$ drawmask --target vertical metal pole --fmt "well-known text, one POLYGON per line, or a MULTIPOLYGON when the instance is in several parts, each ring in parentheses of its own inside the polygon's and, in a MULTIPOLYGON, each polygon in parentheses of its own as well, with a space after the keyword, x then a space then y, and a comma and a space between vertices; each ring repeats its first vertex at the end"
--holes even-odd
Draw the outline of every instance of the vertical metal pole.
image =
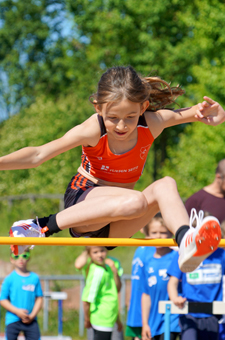
POLYGON ((121 289, 120 294, 120 299, 121 315, 121 320, 125 325, 126 321, 125 318, 126 310, 125 312, 126 306, 126 281, 123 277, 122 275, 121 280, 122 285, 121 289))
POLYGON ((85 281, 83 277, 80 281, 80 298, 79 315, 79 336, 83 336, 84 334, 84 314, 82 298, 82 294, 85 283, 85 281))
POLYGON ((63 310, 62 308, 63 302, 62 300, 58 300, 58 336, 62 336, 63 324, 63 310))
POLYGON ((170 340, 170 318, 171 306, 170 304, 166 304, 165 319, 165 325, 164 340, 170 340))
MULTIPOLYGON (((44 332, 48 331, 48 313, 49 303, 49 299, 46 297, 44 297, 44 303, 43 320, 43 330, 44 332)), ((49 281, 50 280, 46 279, 44 281, 44 290, 45 292, 49 292, 49 281)))

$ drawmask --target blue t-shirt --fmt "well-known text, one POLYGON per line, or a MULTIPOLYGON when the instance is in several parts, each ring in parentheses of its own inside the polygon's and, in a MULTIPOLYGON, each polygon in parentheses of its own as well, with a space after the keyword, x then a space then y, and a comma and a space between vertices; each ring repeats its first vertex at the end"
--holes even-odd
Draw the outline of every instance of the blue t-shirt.
MULTIPOLYGON (((169 278, 167 274, 167 270, 174 257, 177 256, 177 252, 171 249, 171 252, 165 255, 160 258, 156 258, 153 256, 148 260, 144 261, 144 265, 141 271, 140 282, 143 287, 143 292, 149 295, 151 299, 151 306, 150 310, 148 323, 151 330, 152 337, 163 334, 165 330, 165 314, 158 314, 158 302, 162 300, 164 301, 169 300, 169 298, 167 290, 167 286, 169 278)), ((170 332, 180 332, 180 328, 178 323, 179 315, 177 314, 171 314, 170 321, 170 332)))
POLYGON ((146 257, 152 257, 155 252, 155 247, 145 246, 146 247, 141 246, 143 247, 138 247, 135 252, 132 262, 131 285, 131 289, 130 304, 127 317, 127 325, 131 327, 142 327, 141 304, 141 300, 142 290, 141 292, 139 281, 140 283, 140 273, 141 269, 143 266, 143 262, 146 257))
MULTIPOLYGON (((10 300, 11 304, 16 307, 28 310, 29 315, 32 312, 35 302, 36 297, 41 297, 43 295, 39 278, 36 273, 30 272, 28 276, 21 276, 15 270, 5 278, 2 285, 1 292, 0 300, 6 300, 4 299, 10 300)), ((7 325, 20 320, 18 316, 8 311, 7 310, 6 315, 5 323, 7 327, 7 325)))
MULTIPOLYGON (((168 269, 168 275, 173 276, 179 279, 182 283, 182 296, 187 298, 187 301, 198 302, 206 302, 221 301, 223 300, 222 283, 222 277, 225 271, 225 252, 222 248, 218 248, 217 250, 201 263, 199 267, 194 271, 190 273, 184 273, 179 269, 178 262, 178 254, 174 257, 173 261, 168 269)), ((209 317, 211 315, 202 313, 196 314, 190 314, 197 318, 209 317)))

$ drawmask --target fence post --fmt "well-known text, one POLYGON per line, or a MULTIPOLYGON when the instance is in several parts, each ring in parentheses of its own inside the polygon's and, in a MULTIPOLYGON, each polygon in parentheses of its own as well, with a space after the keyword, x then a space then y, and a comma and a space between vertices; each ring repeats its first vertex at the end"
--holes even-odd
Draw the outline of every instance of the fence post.
POLYGON ((124 324, 126 322, 125 318, 126 310, 125 312, 126 306, 126 279, 124 275, 122 275, 121 280, 122 285, 121 290, 120 302, 121 312, 121 320, 124 324))
POLYGON ((62 336, 63 326, 63 310, 62 306, 63 302, 62 300, 58 300, 58 336, 62 336))
POLYGON ((165 320, 165 331, 164 336, 165 334, 164 340, 170 340, 170 316, 171 308, 171 304, 166 304, 165 320))
POLYGON ((83 277, 80 281, 80 298, 79 315, 79 336, 83 336, 84 334, 84 315, 82 299, 82 293, 85 285, 85 281, 83 277))
MULTIPOLYGON (((44 332, 48 331, 48 313, 49 303, 49 299, 46 297, 44 297, 44 303, 43 320, 43 330, 44 332)), ((50 280, 46 279, 44 281, 44 290, 45 292, 49 292, 49 281, 50 280)))

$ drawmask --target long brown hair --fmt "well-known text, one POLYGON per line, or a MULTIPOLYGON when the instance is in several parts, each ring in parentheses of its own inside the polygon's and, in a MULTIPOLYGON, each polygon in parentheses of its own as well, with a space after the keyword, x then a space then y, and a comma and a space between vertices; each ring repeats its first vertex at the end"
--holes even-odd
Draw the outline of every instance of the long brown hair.
POLYGON ((101 77, 98 84, 98 88, 96 93, 92 94, 89 98, 90 101, 99 105, 112 102, 118 102, 125 98, 133 102, 139 103, 143 103, 148 99, 150 103, 147 111, 153 111, 163 108, 175 102, 176 98, 184 93, 180 86, 172 87, 165 81, 157 77, 143 77, 137 74, 137 72, 130 66, 125 67, 119 66, 117 67, 113 67, 107 70, 101 77))

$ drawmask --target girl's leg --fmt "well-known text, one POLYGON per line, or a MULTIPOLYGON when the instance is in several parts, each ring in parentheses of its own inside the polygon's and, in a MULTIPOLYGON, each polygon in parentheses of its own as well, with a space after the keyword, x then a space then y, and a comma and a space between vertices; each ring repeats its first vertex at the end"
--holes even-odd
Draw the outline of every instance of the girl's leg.
MULTIPOLYGON (((10 230, 10 236, 41 236, 45 231, 50 235, 63 229, 72 228, 75 233, 83 233, 98 230, 110 223, 110 228, 109 237, 119 238, 124 237, 130 237, 146 225, 157 212, 161 211, 163 217, 168 228, 175 236, 177 242, 180 247, 179 265, 181 270, 185 272, 192 271, 197 268, 200 263, 214 251, 217 249, 221 238, 221 232, 219 223, 217 219, 213 217, 207 217, 195 228, 188 229, 189 217, 178 193, 175 181, 171 177, 166 177, 155 182, 146 188, 142 193, 134 190, 114 187, 95 187, 88 190, 81 196, 78 203, 51 217, 47 218, 47 222, 39 220, 42 228, 31 226, 29 221, 19 221, 10 230), (39 234, 33 235, 33 230, 39 234), (47 228, 44 227, 46 222, 47 228)), ((14 249, 13 245, 13 251, 18 253, 18 247, 14 249)))
POLYGON ((148 204, 145 195, 138 191, 114 187, 96 187, 88 190, 83 194, 80 197, 76 204, 60 212, 56 215, 56 221, 60 230, 71 228, 77 233, 84 233, 84 232, 97 230, 111 222, 123 220, 132 220, 130 219, 138 218, 146 213, 148 209, 148 204))
POLYGON ((114 187, 97 187, 87 190, 80 198, 77 204, 66 209, 60 212, 56 215, 56 220, 58 225, 61 230, 69 228, 73 228, 74 232, 79 233, 83 233, 87 231, 97 230, 109 223, 111 224, 110 232, 113 233, 113 237, 130 237, 147 224, 152 217, 160 210, 169 230, 174 234, 180 226, 189 223, 189 218, 186 210, 178 193, 175 181, 172 178, 166 177, 155 182, 146 188, 142 193, 138 191, 114 187))
POLYGON ((128 221, 119 221, 110 223, 110 233, 109 237, 130 237, 133 235, 148 223, 155 214, 160 211, 167 226, 170 231, 175 235, 176 231, 183 225, 189 225, 189 217, 182 201, 177 190, 176 182, 170 177, 166 177, 155 182, 146 188, 143 192, 146 199, 148 205, 147 212, 141 216, 128 221))

